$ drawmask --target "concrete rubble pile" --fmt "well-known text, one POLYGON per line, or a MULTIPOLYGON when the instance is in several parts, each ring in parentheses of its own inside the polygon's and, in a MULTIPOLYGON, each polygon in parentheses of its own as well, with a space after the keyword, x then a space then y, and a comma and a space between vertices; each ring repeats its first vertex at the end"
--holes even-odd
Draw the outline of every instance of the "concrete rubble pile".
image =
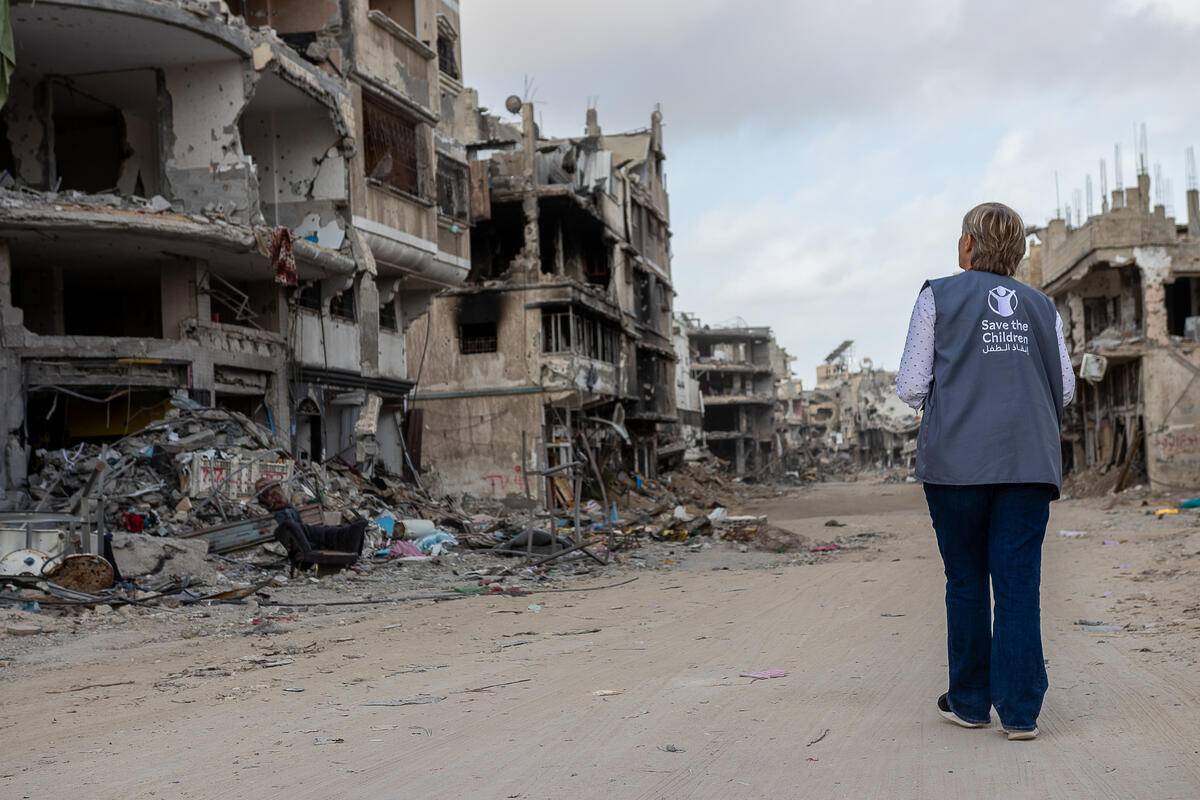
POLYGON ((296 461, 273 432, 236 411, 206 407, 178 398, 164 418, 117 441, 38 451, 30 481, 30 505, 40 512, 79 514, 85 531, 112 532, 108 554, 50 555, 43 568, 7 573, 8 584, 0 599, 23 605, 111 607, 241 601, 256 594, 265 599, 274 587, 323 592, 321 603, 354 590, 356 579, 384 580, 394 591, 442 586, 465 575, 479 583, 456 591, 525 593, 557 566, 571 574, 624 565, 644 566, 645 557, 631 552, 656 543, 691 543, 694 551, 717 539, 779 553, 803 547, 805 539, 770 527, 765 516, 739 516, 727 510, 777 495, 777 489, 742 483, 721 470, 715 461, 688 464, 657 480, 621 472, 599 492, 608 505, 580 493, 579 502, 549 512, 538 507, 470 497, 437 497, 382 470, 370 478, 338 460, 323 464, 296 461), (319 588, 283 577, 287 553, 273 537, 276 522, 260 504, 254 487, 264 479, 280 482, 305 519, 329 525, 366 519, 367 533, 362 556, 350 571, 321 580, 319 588))
MULTIPOLYGON (((74 447, 35 451, 35 463, 42 467, 29 478, 31 498, 37 509, 77 513, 86 500, 99 500, 106 529, 167 536, 207 525, 263 514, 252 498, 254 482, 262 477, 290 480, 295 465, 273 433, 237 412, 180 403, 166 418, 116 442, 99 444, 81 443, 74 447)), ((346 490, 336 484, 329 487, 335 494, 346 490)))

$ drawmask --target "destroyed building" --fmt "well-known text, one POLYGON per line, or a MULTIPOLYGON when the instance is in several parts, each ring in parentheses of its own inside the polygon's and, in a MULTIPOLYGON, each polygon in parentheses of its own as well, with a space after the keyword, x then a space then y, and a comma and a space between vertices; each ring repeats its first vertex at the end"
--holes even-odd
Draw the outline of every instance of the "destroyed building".
POLYGON ((703 440, 703 418, 704 410, 699 381, 691 370, 693 357, 688 332, 688 321, 684 315, 674 315, 672 319, 672 336, 676 359, 674 364, 676 409, 679 419, 681 441, 684 447, 684 455, 688 454, 697 455, 703 440))
POLYGON ((663 173, 662 115, 655 110, 646 129, 615 134, 602 131, 596 109, 588 109, 583 137, 548 138, 537 129, 533 105, 514 96, 505 105, 521 122, 505 123, 484 109, 473 108, 475 129, 467 138, 471 184, 471 275, 464 286, 442 292, 408 334, 410 372, 419 381, 412 418, 422 420, 412 449, 442 491, 546 499, 554 482, 545 472, 573 462, 579 435, 586 433, 605 468, 654 476, 660 459, 678 457, 683 448, 676 404, 676 352, 671 329, 673 298, 668 197, 663 173))
POLYGON ((1200 194, 1196 187, 1194 159, 1190 157, 1186 224, 1175 221, 1161 201, 1152 206, 1151 181, 1142 152, 1135 187, 1118 187, 1102 199, 1101 212, 1083 219, 1056 218, 1034 231, 1034 238, 1019 275, 1055 299, 1074 365, 1083 379, 1064 419, 1063 450, 1065 471, 1131 472, 1125 465, 1143 467, 1155 489, 1194 489, 1200 476, 1200 392, 1196 388, 1200 365, 1200 194))
POLYGON ((769 327, 750 327, 742 325, 710 327, 689 316, 688 332, 692 354, 692 373, 699 382, 704 411, 703 416, 704 442, 713 454, 730 463, 738 476, 767 474, 778 466, 779 449, 777 444, 775 410, 777 377, 773 363, 778 348, 769 327))
POLYGON ((910 468, 915 465, 916 440, 919 429, 918 415, 897 397, 894 390, 895 372, 875 369, 871 359, 851 359, 853 340, 847 340, 840 344, 816 369, 817 380, 814 389, 803 393, 808 443, 815 448, 824 462, 853 469, 871 469, 910 468))
POLYGON ((357 462, 377 458, 396 470, 401 466, 400 413, 409 388, 404 333, 435 291, 461 284, 471 267, 466 150, 455 134, 462 87, 458 3, 447 0, 317 0, 305 4, 271 0, 13 0, 10 10, 17 62, 0 119, 0 383, 6 447, 0 477, 6 490, 20 492, 32 451, 85 440, 114 440, 163 415, 173 394, 242 413, 285 436, 299 457, 357 462))
POLYGON ((807 464, 809 445, 809 431, 805 401, 805 393, 802 380, 793 376, 789 373, 787 377, 777 381, 776 426, 780 438, 785 468, 791 471, 800 469, 807 464))

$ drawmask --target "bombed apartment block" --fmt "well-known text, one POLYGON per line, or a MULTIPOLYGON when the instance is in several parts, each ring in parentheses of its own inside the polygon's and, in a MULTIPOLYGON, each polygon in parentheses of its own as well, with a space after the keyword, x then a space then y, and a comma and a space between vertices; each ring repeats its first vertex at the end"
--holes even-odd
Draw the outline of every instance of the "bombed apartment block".
POLYGON ((2 480, 19 506, 25 472, 37 450, 119 438, 162 415, 175 397, 239 411, 288 436, 298 456, 401 468, 401 413, 409 387, 404 332, 435 291, 461 284, 470 270, 468 162, 457 133, 461 86, 458 4, 441 0, 315 0, 303 3, 274 0, 13 0, 9 9, 17 58, 0 114, 0 382, 6 449, 2 480))
POLYGON ((708 448, 713 454, 729 463, 738 476, 763 476, 778 467, 781 444, 777 437, 776 414, 776 362, 779 349, 769 328, 737 326, 710 327, 689 316, 687 333, 692 357, 691 372, 698 382, 703 406, 703 437, 708 448))
POLYGON ((552 494, 562 500, 573 490, 555 483, 554 471, 574 461, 576 448, 591 447, 605 468, 654 476, 661 462, 682 458, 686 447, 676 407, 677 353, 673 337, 669 218, 660 114, 654 111, 645 130, 615 134, 602 131, 595 108, 588 111, 583 137, 547 138, 536 128, 533 105, 511 96, 506 105, 512 123, 464 103, 462 117, 473 129, 463 134, 469 151, 471 273, 465 286, 441 293, 408 335, 410 373, 419 376, 414 413, 421 418, 421 462, 442 490, 545 502, 552 494))
POLYGON ((1139 153, 1136 185, 1116 188, 1102 197, 1101 213, 1054 219, 1036 231, 1020 275, 1053 297, 1063 320, 1065 337, 1080 378, 1074 403, 1065 410, 1063 447, 1065 471, 1093 475, 1110 488, 1140 481, 1144 470, 1154 488, 1169 489, 1195 486, 1200 479, 1200 392, 1196 389, 1200 368, 1200 194, 1197 190, 1194 155, 1188 150, 1187 222, 1178 222, 1168 213, 1169 190, 1160 178, 1152 185, 1144 150, 1139 153))
POLYGON ((894 394, 895 372, 875 369, 871 358, 853 359, 853 340, 846 340, 834 349, 816 369, 817 382, 813 389, 802 393, 805 416, 804 421, 808 450, 822 466, 849 471, 914 467, 919 420, 916 414, 894 394))

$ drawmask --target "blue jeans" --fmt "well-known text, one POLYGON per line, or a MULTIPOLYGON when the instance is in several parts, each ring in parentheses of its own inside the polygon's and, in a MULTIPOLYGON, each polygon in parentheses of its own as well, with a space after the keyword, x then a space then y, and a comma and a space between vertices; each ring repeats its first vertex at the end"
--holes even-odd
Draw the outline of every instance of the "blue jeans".
POLYGON ((1006 730, 1034 730, 1047 686, 1040 627, 1040 584, 1041 550, 1055 489, 1042 484, 1000 484, 973 486, 926 485, 924 489, 945 569, 948 638, 949 706, 960 718, 973 723, 990 723, 990 709, 994 706, 1006 730), (989 576, 995 601, 993 621, 989 576))

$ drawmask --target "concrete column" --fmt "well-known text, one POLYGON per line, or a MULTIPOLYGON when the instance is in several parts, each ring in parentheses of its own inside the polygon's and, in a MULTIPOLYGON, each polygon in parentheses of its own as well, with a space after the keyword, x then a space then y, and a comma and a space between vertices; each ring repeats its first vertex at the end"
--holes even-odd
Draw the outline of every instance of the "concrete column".
MULTIPOLYGON (((24 420, 24 397, 22 387, 20 359, 10 347, 0 347, 0 462, 0 509, 6 509, 15 498, 9 497, 9 491, 24 488, 28 458, 28 446, 20 435, 24 420)), ((11 259, 7 242, 0 240, 0 326, 8 327, 11 323, 20 328, 20 316, 11 306, 11 259)))
POLYGON ((4 240, 0 240, 0 313, 12 307, 12 295, 11 291, 12 273, 11 257, 8 243, 4 240))
POLYGON ((378 288, 373 276, 361 273, 356 283, 355 296, 360 343, 360 365, 364 375, 373 376, 378 374, 380 359, 379 295, 378 288))
POLYGON ((380 297, 376 281, 377 267, 373 253, 357 229, 350 226, 348 230, 352 250, 359 270, 355 279, 354 290, 356 313, 360 344, 360 367, 364 375, 375 376, 379 373, 379 356, 380 342, 379 311, 380 297))
POLYGON ((524 245, 521 257, 529 278, 533 280, 539 279, 541 269, 540 260, 540 238, 539 205, 537 190, 536 157, 537 135, 533 104, 526 101, 521 108, 523 136, 522 145, 523 149, 524 193, 522 204, 524 219, 524 245))
POLYGON ((201 295, 199 288, 204 274, 202 263, 194 259, 181 259, 163 266, 160 272, 160 292, 162 307, 162 334, 165 339, 182 339, 181 326, 187 319, 211 319, 211 299, 206 293, 202 296, 210 311, 203 317, 199 316, 198 305, 201 295))
POLYGON ((1143 311, 1145 336, 1148 341, 1156 343, 1163 343, 1169 340, 1165 299, 1165 287, 1161 280, 1147 280, 1145 269, 1143 271, 1143 311))
POLYGON ((1082 352, 1086 344, 1085 319, 1083 298, 1077 294, 1069 294, 1067 300, 1067 304, 1069 312, 1069 319, 1065 321, 1069 328, 1067 332, 1070 338, 1069 344, 1074 352, 1082 352))
POLYGON ((1188 234, 1193 237, 1200 237, 1200 191, 1193 189, 1189 189, 1186 194, 1187 210, 1188 234))
POLYGON ((48 306, 51 317, 51 325, 50 329, 53 335, 65 335, 64 281, 63 268, 59 265, 54 265, 49 268, 44 277, 48 282, 47 295, 42 298, 42 302, 48 306))

